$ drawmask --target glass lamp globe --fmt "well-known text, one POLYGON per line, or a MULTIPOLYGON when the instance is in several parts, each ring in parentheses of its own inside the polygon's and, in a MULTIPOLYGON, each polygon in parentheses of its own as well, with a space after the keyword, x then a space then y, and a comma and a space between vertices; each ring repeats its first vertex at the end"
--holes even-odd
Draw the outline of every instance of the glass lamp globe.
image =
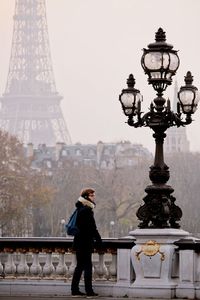
POLYGON ((126 116, 131 116, 136 115, 139 111, 140 113, 140 104, 142 100, 142 96, 139 90, 138 90, 134 88, 135 82, 135 80, 132 74, 130 74, 128 79, 127 80, 128 89, 123 89, 122 92, 119 97, 119 100, 122 106, 123 111, 126 116))
POLYGON ((180 63, 178 55, 176 50, 173 50, 173 46, 167 43, 166 42, 166 38, 165 33, 162 28, 159 28, 156 34, 155 43, 148 44, 148 49, 143 49, 144 53, 141 59, 141 64, 145 72, 149 76, 148 81, 158 93, 162 94, 162 93, 172 81, 172 76, 175 75, 180 63))
POLYGON ((178 100, 179 98, 181 108, 183 113, 188 114, 192 114, 196 111, 199 100, 199 94, 198 89, 194 86, 192 85, 193 79, 192 73, 188 71, 185 77, 185 86, 183 86, 181 87, 179 92, 178 93, 178 100))

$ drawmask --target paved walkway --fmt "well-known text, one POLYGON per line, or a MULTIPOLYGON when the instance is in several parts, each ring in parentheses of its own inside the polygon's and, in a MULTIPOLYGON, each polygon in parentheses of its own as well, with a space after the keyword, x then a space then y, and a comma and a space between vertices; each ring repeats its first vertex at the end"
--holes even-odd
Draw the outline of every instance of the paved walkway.
MULTIPOLYGON (((87 298, 85 297, 73 297, 69 296, 59 297, 61 296, 55 297, 30 297, 24 296, 26 297, 19 296, 21 297, 15 296, 0 296, 0 300, 66 300, 76 299, 78 300, 82 299, 82 300, 87 298)), ((91 298, 89 299, 109 300, 124 300, 125 298, 111 298, 98 296, 99 297, 91 298)), ((126 298, 127 300, 136 300, 133 298, 126 298)), ((144 299, 147 300, 149 299, 144 299)))
MULTIPOLYGON (((18 296, 0 296, 0 300, 70 300, 75 299, 79 300, 82 299, 82 300, 87 298, 83 297, 80 297, 76 298, 69 296, 65 296, 59 297, 61 296, 53 297, 48 297, 50 296, 44 297, 36 297, 24 296, 26 297, 18 296)), ((126 300, 124 299, 131 300, 154 300, 151 298, 152 299, 131 298, 127 298, 125 297, 121 298, 103 297, 99 296, 91 299, 108 300, 126 300)), ((176 299, 179 300, 186 300, 184 299, 176 299)), ((163 298, 162 300, 164 300, 163 298)))

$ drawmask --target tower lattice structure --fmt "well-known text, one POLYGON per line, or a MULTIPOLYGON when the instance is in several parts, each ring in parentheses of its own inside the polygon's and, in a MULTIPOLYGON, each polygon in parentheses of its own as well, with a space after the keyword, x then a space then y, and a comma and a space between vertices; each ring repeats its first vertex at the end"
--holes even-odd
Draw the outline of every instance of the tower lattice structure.
POLYGON ((15 0, 15 5, 14 22, 11 52, 7 82, 4 94, 1 98, 0 123, 0 128, 7 131, 12 134, 17 136, 24 144, 33 143, 34 145, 45 144, 49 146, 53 145, 57 142, 63 142, 67 144, 71 144, 71 139, 61 110, 60 103, 62 97, 57 93, 54 77, 51 59, 46 14, 46 9, 45 0, 15 0))

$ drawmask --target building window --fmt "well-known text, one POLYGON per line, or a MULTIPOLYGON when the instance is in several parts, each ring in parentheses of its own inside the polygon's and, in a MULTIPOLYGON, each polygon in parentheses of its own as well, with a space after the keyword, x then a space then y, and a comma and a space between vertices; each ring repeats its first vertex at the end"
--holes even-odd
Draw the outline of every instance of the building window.
POLYGON ((76 150, 76 155, 79 156, 81 156, 81 150, 79 149, 76 150))
POLYGON ((51 161, 47 161, 46 163, 48 168, 52 168, 50 167, 52 166, 51 161))
POLYGON ((90 156, 94 156, 95 155, 95 151, 93 149, 89 149, 88 154, 90 156))
POLYGON ((110 150, 109 149, 105 149, 104 151, 104 155, 110 155, 110 150))

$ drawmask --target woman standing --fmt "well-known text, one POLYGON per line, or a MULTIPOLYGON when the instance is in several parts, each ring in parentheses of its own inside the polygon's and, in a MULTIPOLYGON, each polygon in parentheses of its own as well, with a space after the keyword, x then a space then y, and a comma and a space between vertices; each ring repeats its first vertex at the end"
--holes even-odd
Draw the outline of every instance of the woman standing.
POLYGON ((76 253, 77 263, 73 276, 71 287, 72 296, 79 296, 86 295, 79 290, 79 282, 83 271, 84 273, 84 279, 85 289, 87 297, 93 297, 98 295, 93 291, 92 284, 92 253, 94 250, 94 241, 96 241, 98 247, 100 248, 102 243, 101 237, 97 229, 95 221, 94 216, 93 210, 95 206, 95 192, 92 188, 88 188, 81 191, 81 195, 76 203, 77 210, 78 208, 77 225, 79 231, 74 237, 73 245, 73 249, 76 253))

